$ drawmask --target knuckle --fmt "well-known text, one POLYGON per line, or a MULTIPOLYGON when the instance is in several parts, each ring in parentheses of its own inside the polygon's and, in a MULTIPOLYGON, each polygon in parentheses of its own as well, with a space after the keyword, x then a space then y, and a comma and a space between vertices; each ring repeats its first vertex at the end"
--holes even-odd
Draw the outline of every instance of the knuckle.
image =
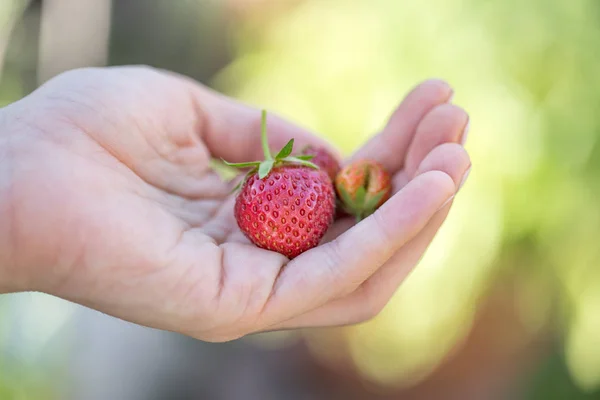
POLYGON ((364 308, 362 317, 364 322, 371 320, 375 318, 382 312, 385 307, 386 303, 379 301, 376 299, 367 299, 364 303, 364 308))
POLYGON ((379 208, 371 215, 375 228, 374 232, 377 232, 378 239, 384 246, 388 246, 393 240, 393 236, 389 228, 389 224, 386 220, 385 215, 385 208, 379 208))
POLYGON ((354 322, 357 323, 362 323, 370 321, 377 317, 381 312, 384 308, 377 305, 371 303, 365 302, 359 309, 356 318, 354 322))
POLYGON ((326 269, 327 279, 333 284, 340 284, 337 295, 343 294, 353 289, 348 287, 349 283, 341 276, 341 269, 340 267, 343 263, 342 251, 338 240, 334 240, 323 247, 323 264, 326 269))
POLYGON ((332 268, 332 269, 340 264, 342 259, 340 244, 338 240, 334 240, 324 247, 325 251, 325 260, 327 265, 332 268))
POLYGON ((387 294, 383 293, 379 290, 375 290, 373 286, 368 285, 368 281, 360 287, 359 305, 360 304, 358 317, 359 321, 356 322, 366 322, 375 318, 381 313, 387 304, 390 298, 387 294))

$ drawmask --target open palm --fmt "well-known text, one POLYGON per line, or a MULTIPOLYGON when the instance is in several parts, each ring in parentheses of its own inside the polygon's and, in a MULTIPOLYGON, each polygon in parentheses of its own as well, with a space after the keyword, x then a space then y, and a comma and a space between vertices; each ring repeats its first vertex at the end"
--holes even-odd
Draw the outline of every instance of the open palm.
MULTIPOLYGON (((460 143, 467 120, 466 112, 448 103, 452 90, 442 81, 427 81, 412 91, 392 116, 386 128, 353 156, 380 160, 394 175, 395 195, 374 214, 355 226, 349 219, 336 222, 321 245, 290 261, 282 255, 252 246, 235 225, 231 184, 222 181, 210 166, 212 157, 237 162, 261 159, 260 112, 211 91, 183 77, 142 67, 75 70, 57 77, 26 98, 3 110, 13 157, 12 221, 13 265, 20 271, 28 271, 27 289, 40 290, 143 325, 180 332, 204 340, 221 341, 264 330, 348 324, 365 320, 377 314, 424 252, 448 212, 451 201, 471 163, 460 143)), ((303 129, 271 115, 268 124, 271 148, 280 148, 292 137, 298 148, 308 144, 330 146, 303 129)))

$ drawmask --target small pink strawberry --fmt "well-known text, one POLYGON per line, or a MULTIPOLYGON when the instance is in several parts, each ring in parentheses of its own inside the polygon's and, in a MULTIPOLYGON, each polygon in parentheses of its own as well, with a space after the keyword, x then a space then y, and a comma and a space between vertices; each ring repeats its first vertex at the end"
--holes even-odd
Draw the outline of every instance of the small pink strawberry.
POLYGON ((335 181, 336 189, 342 204, 342 209, 348 213, 355 216, 358 221, 370 215, 390 197, 391 191, 391 179, 389 174, 382 165, 374 161, 368 160, 358 160, 344 167, 337 175, 335 181))
POLYGON ((341 168, 338 160, 329 151, 322 147, 316 147, 311 145, 307 145, 302 151, 302 155, 313 155, 311 162, 327 172, 328 175, 331 179, 333 183, 337 174, 341 168))
POLYGON ((272 156, 267 143, 266 130, 266 112, 262 111, 262 140, 265 160, 238 164, 225 163, 231 166, 242 168, 252 168, 241 185, 241 189, 236 198, 234 209, 234 215, 240 229, 250 241, 259 247, 281 253, 291 259, 308 250, 317 246, 332 223, 335 209, 335 191, 331 180, 325 171, 309 161, 313 157, 309 155, 291 156, 294 139, 290 140, 275 157, 272 156))

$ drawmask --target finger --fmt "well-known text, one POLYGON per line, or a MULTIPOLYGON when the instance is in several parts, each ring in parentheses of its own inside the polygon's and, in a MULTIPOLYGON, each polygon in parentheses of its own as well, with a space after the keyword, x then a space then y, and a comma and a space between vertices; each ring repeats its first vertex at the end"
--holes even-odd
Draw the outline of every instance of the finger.
MULTIPOLYGON (((200 118, 199 130, 212 155, 233 162, 243 162, 263 159, 263 153, 261 141, 261 113, 258 109, 251 107, 199 86, 195 84, 193 92, 196 105, 196 111, 200 118)), ((276 152, 280 149, 291 139, 295 140, 294 150, 298 151, 308 145, 327 148, 334 156, 339 158, 338 152, 331 144, 311 133, 307 130, 285 120, 274 114, 269 112, 267 118, 267 128, 270 151, 276 152)))
MULTIPOLYGON (((433 108, 418 125, 415 136, 409 148, 407 156, 407 164, 406 168, 396 174, 392 179, 393 192, 396 192, 406 185, 415 175, 415 168, 409 166, 417 161, 422 162, 424 157, 428 153, 435 147, 442 143, 451 143, 458 142, 463 135, 466 128, 468 117, 465 111, 461 108, 457 106, 445 103, 433 108)), ((337 221, 335 225, 331 227, 326 236, 324 241, 328 241, 345 231, 355 223, 353 217, 348 219, 337 221)), ((443 167, 439 171, 447 171, 443 167)), ((447 168, 452 168, 451 164, 447 168)))
POLYGON ((399 190, 414 177, 417 168, 426 156, 437 146, 443 143, 459 143, 468 123, 468 115, 463 109, 455 105, 449 104, 443 104, 436 107, 427 114, 417 128, 415 136, 407 152, 405 168, 393 177, 393 186, 395 191, 399 190))
POLYGON ((432 150, 424 159, 419 166, 415 174, 417 176, 430 171, 442 171, 448 174, 454 181, 458 191, 464 182, 470 171, 471 165, 470 157, 462 145, 454 143, 443 143, 432 150))
POLYGON ((453 104, 443 104, 434 108, 420 123, 414 138, 407 152, 405 168, 409 176, 413 176, 419 166, 426 156, 437 146, 441 144, 450 142, 455 143, 459 143, 462 135, 468 123, 469 117, 465 110, 453 104))
POLYGON ((392 175, 401 169, 405 161, 405 155, 420 122, 433 108, 450 100, 453 92, 448 83, 438 80, 430 80, 421 84, 411 91, 394 112, 382 132, 374 137, 351 158, 358 159, 364 158, 378 160, 392 175))
POLYGON ((445 202, 454 195, 455 185, 451 178, 443 172, 431 171, 416 178, 389 200, 373 214, 334 240, 307 252, 288 263, 275 283, 272 296, 265 307, 264 316, 266 321, 275 321, 307 311, 335 298, 351 292, 367 279, 400 248, 418 234, 441 206, 445 202))
MULTIPOLYGON (((368 299, 373 307, 369 311, 377 311, 382 309, 407 275, 416 265, 435 236, 444 221, 451 207, 452 201, 438 211, 423 230, 409 243, 401 249, 372 277, 364 285, 364 299, 368 299)), ((471 164, 469 156, 463 147, 457 144, 447 143, 437 147, 424 159, 418 169, 417 176, 435 171, 442 171, 451 177, 455 186, 455 192, 459 189, 470 172, 471 164)))
MULTIPOLYGON (((369 319, 378 314, 387 303, 397 288, 419 261, 448 214, 451 204, 448 203, 434 215, 423 230, 404 246, 382 267, 352 293, 283 323, 270 327, 270 329, 288 329, 292 328, 342 325, 356 323, 369 319)), ((470 169, 470 161, 468 155, 462 146, 455 144, 443 144, 432 151, 423 161, 418 170, 419 176, 436 171, 443 171, 449 175, 457 188, 462 184, 470 169)))

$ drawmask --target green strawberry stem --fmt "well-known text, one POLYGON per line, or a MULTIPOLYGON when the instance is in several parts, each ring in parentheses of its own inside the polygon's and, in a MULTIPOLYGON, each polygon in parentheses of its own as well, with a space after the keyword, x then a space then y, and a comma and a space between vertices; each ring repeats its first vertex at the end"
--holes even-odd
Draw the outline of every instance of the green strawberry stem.
POLYGON ((274 159, 268 145, 267 128, 267 114, 266 110, 262 110, 261 115, 261 143, 265 159, 262 161, 256 161, 237 163, 230 163, 225 160, 221 160, 228 166, 238 168, 252 168, 242 181, 234 190, 235 190, 249 177, 258 171, 259 179, 265 178, 275 166, 290 165, 300 165, 316 169, 320 167, 309 161, 313 156, 291 156, 293 150, 294 138, 290 139, 286 144, 277 154, 274 159))
POLYGON ((268 144, 267 131, 267 122, 266 124, 267 117, 267 113, 265 109, 263 109, 261 113, 261 141, 264 154, 265 160, 272 160, 273 158, 270 151, 268 144))

